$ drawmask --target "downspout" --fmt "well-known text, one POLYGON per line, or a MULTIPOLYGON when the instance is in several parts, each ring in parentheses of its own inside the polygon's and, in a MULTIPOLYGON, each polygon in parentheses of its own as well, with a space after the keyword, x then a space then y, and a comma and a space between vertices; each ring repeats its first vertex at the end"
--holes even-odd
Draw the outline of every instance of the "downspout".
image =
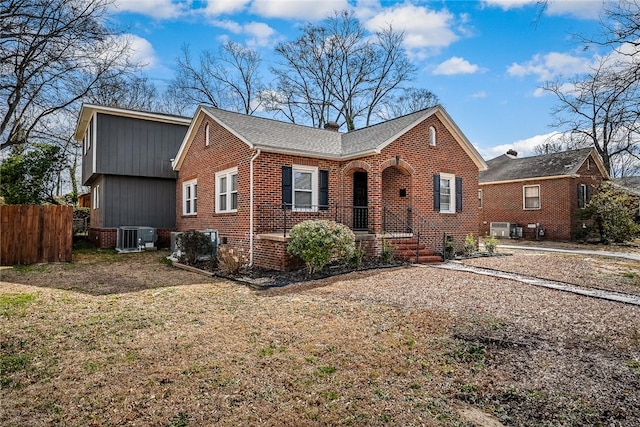
POLYGON ((254 260, 254 161, 258 158, 261 153, 261 149, 257 149, 256 153, 251 157, 250 162, 250 214, 249 233, 250 231, 249 240, 249 267, 253 266, 254 260))

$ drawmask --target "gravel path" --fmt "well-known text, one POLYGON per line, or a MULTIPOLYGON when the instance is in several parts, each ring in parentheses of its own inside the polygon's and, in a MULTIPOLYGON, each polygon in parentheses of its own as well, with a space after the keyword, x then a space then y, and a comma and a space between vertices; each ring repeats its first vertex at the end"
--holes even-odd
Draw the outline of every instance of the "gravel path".
POLYGON ((513 280, 523 283, 567 292, 571 292, 576 294, 613 301, 636 305, 640 306, 640 296, 636 295, 598 289, 580 287, 564 282, 546 280, 531 276, 485 268, 470 266, 466 266, 458 262, 450 262, 434 266, 447 270, 470 272, 476 274, 513 280))

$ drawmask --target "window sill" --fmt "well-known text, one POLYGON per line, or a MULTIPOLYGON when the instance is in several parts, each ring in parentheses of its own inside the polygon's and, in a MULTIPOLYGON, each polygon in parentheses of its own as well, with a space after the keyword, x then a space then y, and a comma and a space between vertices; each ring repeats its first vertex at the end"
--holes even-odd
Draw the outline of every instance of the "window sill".
POLYGON ((197 217, 197 213, 192 213, 194 214, 182 214, 181 217, 186 218, 197 217))
POLYGON ((216 215, 235 214, 239 211, 235 210, 232 210, 228 211, 216 211, 215 214, 216 215))

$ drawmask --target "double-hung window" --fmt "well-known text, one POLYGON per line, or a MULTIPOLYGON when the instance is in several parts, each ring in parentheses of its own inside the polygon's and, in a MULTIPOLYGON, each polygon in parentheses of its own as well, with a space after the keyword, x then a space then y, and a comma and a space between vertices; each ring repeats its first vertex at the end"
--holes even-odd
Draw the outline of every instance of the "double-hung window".
POLYGON ((449 173, 441 173, 433 176, 434 202, 434 211, 442 213, 454 213, 462 211, 462 178, 449 173))
POLYGON ((197 179, 183 182, 183 215, 197 215, 197 179))
POLYGON ((216 173, 215 179, 217 192, 216 213, 235 212, 237 211, 238 201, 238 175, 237 168, 232 168, 216 173))
POLYGON ((523 206, 525 210, 529 210, 540 209, 540 185, 532 185, 530 186, 523 186, 523 206))
POLYGON ((578 184, 578 208, 583 209, 584 209, 589 202, 591 197, 591 188, 589 185, 583 184, 578 184))
POLYGON ((293 208, 295 209, 308 210, 317 208, 318 202, 318 169, 315 167, 293 166, 293 208))

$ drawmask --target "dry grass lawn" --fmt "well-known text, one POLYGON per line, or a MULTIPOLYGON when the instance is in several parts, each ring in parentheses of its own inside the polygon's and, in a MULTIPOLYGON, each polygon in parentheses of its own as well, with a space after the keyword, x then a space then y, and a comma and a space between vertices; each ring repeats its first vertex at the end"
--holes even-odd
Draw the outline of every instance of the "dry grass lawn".
POLYGON ((509 425, 637 425, 640 414, 640 308, 587 298, 496 279, 421 266, 357 273, 260 293, 234 282, 206 277, 167 266, 161 262, 162 252, 124 255, 84 250, 72 264, 0 269, 0 426, 114 426, 305 425, 397 425, 472 426, 472 418, 509 425))

